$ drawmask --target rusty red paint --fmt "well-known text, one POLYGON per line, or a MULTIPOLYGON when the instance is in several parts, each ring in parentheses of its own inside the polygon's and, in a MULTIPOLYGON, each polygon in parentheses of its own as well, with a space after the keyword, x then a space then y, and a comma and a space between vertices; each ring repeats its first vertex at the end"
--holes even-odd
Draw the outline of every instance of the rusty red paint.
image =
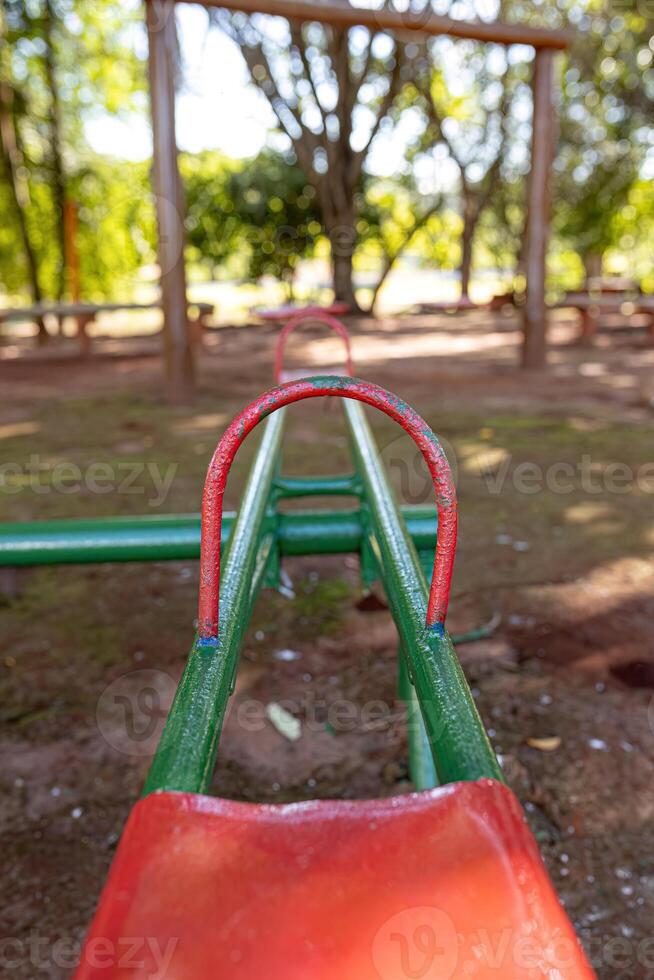
POLYGON ((343 339, 346 351, 346 362, 347 374, 352 377, 354 373, 352 359, 350 335, 344 324, 334 317, 322 310, 313 310, 309 312, 304 311, 288 320, 279 334, 276 345, 275 353, 274 372, 275 384, 281 383, 284 352, 288 338, 297 328, 308 323, 318 323, 326 325, 343 339))
POLYGON ((394 420, 411 436, 420 450, 432 476, 438 510, 439 530, 426 617, 426 627, 442 627, 447 612, 457 537, 457 506, 456 493, 447 457, 433 432, 421 416, 402 400, 382 387, 354 378, 332 376, 303 379, 275 387, 261 395, 233 420, 218 444, 209 467, 203 494, 198 627, 200 640, 214 640, 218 638, 220 571, 220 549, 223 500, 228 474, 237 451, 247 436, 261 420, 280 408, 304 399, 324 396, 350 398, 377 408, 394 420))

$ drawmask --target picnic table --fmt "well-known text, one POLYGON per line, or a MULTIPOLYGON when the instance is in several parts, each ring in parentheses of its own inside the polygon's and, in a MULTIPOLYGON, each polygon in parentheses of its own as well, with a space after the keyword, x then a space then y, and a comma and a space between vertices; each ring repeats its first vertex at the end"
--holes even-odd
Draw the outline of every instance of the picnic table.
POLYGON ((342 301, 336 301, 329 305, 310 304, 305 306, 299 306, 292 304, 288 304, 273 308, 253 309, 252 312, 259 318, 267 322, 284 322, 297 315, 309 316, 313 314, 326 313, 335 316, 343 316, 351 312, 349 305, 342 301))
POLYGON ((487 309, 486 305, 476 303, 467 296, 463 296, 457 299, 423 303, 419 307, 419 312, 423 314, 451 313, 466 312, 479 309, 487 309))
MULTIPOLYGON (((110 302, 97 304, 77 302, 49 303, 40 303, 25 307, 12 308, 0 310, 0 329, 4 323, 15 322, 37 322, 49 316, 54 316, 60 319, 66 317, 74 317, 77 322, 77 333, 81 355, 88 355, 91 351, 91 339, 88 333, 88 327, 100 313, 120 311, 162 309, 162 301, 151 303, 114 303, 110 302)), ((189 322, 192 342, 201 342, 202 332, 208 324, 208 320, 214 314, 214 305, 207 303, 189 303, 189 322)))
POLYGON ((614 293, 624 293, 641 294, 639 283, 635 280, 616 276, 614 277, 590 277, 587 281, 586 291, 593 293, 611 294, 614 293))
POLYGON ((649 318, 648 330, 650 339, 654 340, 654 295, 643 295, 637 288, 616 288, 615 284, 566 293, 563 299, 553 305, 553 309, 573 308, 580 312, 580 341, 591 342, 598 330, 600 315, 620 314, 627 320, 637 314, 646 314, 649 318))

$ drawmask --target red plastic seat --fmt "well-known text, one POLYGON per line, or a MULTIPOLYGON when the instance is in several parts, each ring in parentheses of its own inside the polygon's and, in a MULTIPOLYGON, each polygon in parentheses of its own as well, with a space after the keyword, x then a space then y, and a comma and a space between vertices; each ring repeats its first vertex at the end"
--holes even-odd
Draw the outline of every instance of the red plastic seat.
POLYGON ((488 780, 453 785, 420 794, 366 802, 322 801, 277 806, 244 804, 190 794, 163 793, 150 795, 134 806, 82 954, 76 979, 146 977, 173 980, 442 980, 457 978, 567 980, 594 976, 552 887, 517 800, 505 786, 488 780))

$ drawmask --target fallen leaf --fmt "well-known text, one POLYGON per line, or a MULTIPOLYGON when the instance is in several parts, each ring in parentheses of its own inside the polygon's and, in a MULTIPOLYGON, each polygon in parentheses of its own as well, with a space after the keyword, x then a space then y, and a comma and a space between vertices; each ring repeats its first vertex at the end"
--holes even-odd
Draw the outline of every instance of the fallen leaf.
POLYGON ((300 739, 301 735, 301 722, 279 704, 275 702, 270 702, 266 708, 266 715, 271 723, 280 734, 290 741, 296 741, 300 739))
POLYGON ((550 752, 554 751, 560 747, 562 740, 560 736, 552 736, 548 737, 537 738, 533 737, 526 740, 527 745, 540 751, 546 752, 550 752))

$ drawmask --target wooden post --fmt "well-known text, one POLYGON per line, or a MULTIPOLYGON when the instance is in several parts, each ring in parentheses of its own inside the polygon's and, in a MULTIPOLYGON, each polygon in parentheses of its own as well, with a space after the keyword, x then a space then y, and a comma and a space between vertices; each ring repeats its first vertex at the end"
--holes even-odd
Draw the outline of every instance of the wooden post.
POLYGON ((153 170, 158 228, 158 254, 161 278, 161 296, 163 309, 167 394, 170 401, 177 403, 191 400, 194 385, 192 355, 189 338, 184 255, 183 195, 177 163, 177 151, 175 135, 175 63, 177 46, 175 20, 175 6, 160 0, 145 0, 149 49, 149 72, 153 135, 153 170))
POLYGON ((547 313, 545 301, 546 263, 549 236, 550 202, 551 195, 550 178, 554 142, 553 67, 554 52, 547 49, 537 49, 535 55, 533 81, 533 124, 531 168, 528 181, 525 253, 526 297, 524 312, 524 332, 522 362, 524 368, 541 368, 545 366, 547 354, 547 313))

